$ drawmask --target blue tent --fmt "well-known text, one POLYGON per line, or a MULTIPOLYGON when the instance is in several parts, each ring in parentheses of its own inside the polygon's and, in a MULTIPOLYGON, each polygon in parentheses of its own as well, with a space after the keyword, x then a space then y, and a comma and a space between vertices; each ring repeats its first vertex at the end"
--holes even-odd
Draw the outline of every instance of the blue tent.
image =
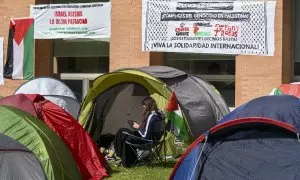
POLYGON ((207 179, 211 180, 234 179, 282 179, 286 180, 295 179, 300 179, 300 143, 297 138, 297 134, 300 120, 300 103, 299 99, 289 96, 267 96, 258 98, 243 105, 223 118, 220 123, 198 138, 187 150, 174 167, 170 179, 179 180, 185 179, 186 180, 207 179))
POLYGON ((278 96, 265 96, 254 99, 248 102, 237 108, 233 111, 221 119, 218 123, 219 124, 232 120, 241 118, 252 117, 263 117, 278 120, 292 125, 296 127, 298 134, 300 131, 300 99, 294 96, 288 95, 280 95, 278 96))

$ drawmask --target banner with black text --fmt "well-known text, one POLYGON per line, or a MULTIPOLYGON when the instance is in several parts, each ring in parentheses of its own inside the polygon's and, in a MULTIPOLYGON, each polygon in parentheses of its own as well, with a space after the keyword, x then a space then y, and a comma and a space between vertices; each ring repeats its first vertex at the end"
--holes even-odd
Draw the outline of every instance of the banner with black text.
POLYGON ((274 24, 276 1, 221 1, 212 1, 196 0, 192 1, 184 0, 143 0, 142 27, 142 51, 149 51, 176 52, 197 53, 220 54, 253 55, 273 56, 275 47, 274 42, 274 24))

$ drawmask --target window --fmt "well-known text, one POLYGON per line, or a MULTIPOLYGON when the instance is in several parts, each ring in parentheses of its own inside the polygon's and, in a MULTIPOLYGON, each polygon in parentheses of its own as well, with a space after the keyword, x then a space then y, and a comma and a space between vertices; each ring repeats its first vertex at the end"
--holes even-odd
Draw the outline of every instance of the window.
POLYGON ((83 85, 82 84, 82 80, 61 80, 68 86, 69 86, 74 93, 75 95, 79 101, 80 103, 83 97, 82 96, 83 85))
POLYGON ((109 70, 109 42, 99 41, 75 40, 77 41, 69 40, 54 40, 54 54, 56 67, 55 68, 58 75, 74 92, 81 101, 85 96, 89 88, 89 81, 95 78, 100 74, 107 73, 109 70))
POLYGON ((66 82, 80 100, 84 98, 89 88, 89 81, 95 78, 99 75, 105 73, 109 72, 109 42, 102 41, 84 40, 86 39, 71 40, 55 39, 54 42, 55 71, 62 80, 66 82))
POLYGON ((109 70, 109 57, 57 57, 58 74, 59 73, 107 73, 109 70))

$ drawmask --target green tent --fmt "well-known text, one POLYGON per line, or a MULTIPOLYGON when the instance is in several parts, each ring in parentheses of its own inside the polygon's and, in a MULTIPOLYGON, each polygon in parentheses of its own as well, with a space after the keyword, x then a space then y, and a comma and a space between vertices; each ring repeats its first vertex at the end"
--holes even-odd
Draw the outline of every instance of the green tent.
MULTIPOLYGON (((140 71, 132 70, 125 70, 121 71, 107 74, 103 76, 98 77, 94 82, 92 86, 85 99, 81 108, 82 112, 79 118, 79 121, 92 136, 95 141, 97 141, 101 134, 110 133, 114 134, 118 128, 124 127, 124 122, 127 118, 132 119, 138 120, 141 111, 137 109, 140 105, 141 100, 147 95, 151 95, 156 101, 159 108, 163 110, 166 106, 171 95, 171 91, 165 84, 165 83, 154 77, 146 73, 140 71), (119 117, 112 117, 108 119, 100 119, 96 120, 90 119, 91 112, 99 110, 98 106, 103 104, 101 103, 95 103, 96 99, 99 101, 103 101, 103 97, 112 100, 118 100, 110 103, 113 106, 107 106, 107 108, 100 109, 110 109, 103 113, 115 114, 119 117), (122 102, 127 101, 130 110, 128 111, 122 107, 123 112, 120 108, 118 114, 112 112, 116 109, 111 107, 122 106, 124 105, 121 103, 115 103, 118 102, 122 102), (130 89, 134 89, 138 95, 127 94, 130 89), (111 94, 107 96, 105 92, 109 91, 113 92, 117 91, 117 93, 111 94), (98 128, 104 124, 106 124, 105 130, 98 128), (123 115, 125 116, 129 114, 132 114, 124 119, 123 115), (124 93, 120 93, 121 90, 124 93)), ((186 134, 188 135, 183 139, 188 142, 192 142, 192 138, 191 134, 186 134)), ((185 121, 184 128, 189 133, 187 122, 185 121)), ((183 119, 186 120, 184 116, 183 119)))
POLYGON ((36 156, 40 163, 48 180, 77 180, 82 179, 75 162, 69 151, 66 146, 60 138, 50 129, 41 121, 33 116, 27 113, 15 108, 6 106, 0 106, 0 122, 1 124, 0 129, 0 133, 9 137, 17 141, 24 146, 29 150, 36 156))
POLYGON ((141 103, 145 96, 151 95, 155 99, 159 108, 164 111, 173 91, 179 104, 180 110, 176 112, 176 118, 168 118, 172 123, 172 132, 184 142, 189 143, 215 125, 217 121, 229 112, 228 107, 220 94, 208 83, 203 80, 199 77, 193 76, 174 68, 163 66, 151 66, 135 69, 123 69, 100 76, 94 81, 82 104, 79 116, 79 121, 90 134, 95 141, 100 141, 102 135, 111 134, 115 134, 119 128, 129 127, 127 120, 133 120, 138 121, 142 119, 142 110, 141 103))

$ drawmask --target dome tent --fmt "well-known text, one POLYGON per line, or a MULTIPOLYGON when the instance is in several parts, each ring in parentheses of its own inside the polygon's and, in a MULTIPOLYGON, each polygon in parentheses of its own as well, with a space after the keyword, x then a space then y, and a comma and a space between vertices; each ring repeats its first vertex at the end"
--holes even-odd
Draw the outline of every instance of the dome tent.
POLYGON ((261 117, 279 120, 283 122, 288 122, 292 124, 300 129, 300 102, 298 98, 294 96, 290 95, 282 95, 278 96, 264 96, 256 98, 238 107, 233 111, 227 115, 221 120, 217 123, 220 124, 230 120, 242 118, 253 117, 261 117))
POLYGON ((7 179, 5 180, 14 179, 18 179, 21 177, 25 180, 46 180, 46 178, 42 167, 40 163, 34 154, 27 148, 23 145, 17 141, 5 135, 1 134, 0 135, 0 160, 1 164, 0 169, 0 179, 7 179))
POLYGON ((230 110, 222 95, 221 94, 213 85, 206 81, 201 78, 200 76, 196 75, 190 75, 196 82, 197 80, 199 85, 201 84, 208 92, 211 97, 217 105, 216 108, 219 109, 219 113, 216 115, 218 116, 217 118, 218 120, 222 119, 222 117, 230 112, 230 110))
POLYGON ((70 115, 58 106, 51 102, 45 99, 43 96, 34 94, 24 95, 26 94, 18 94, 16 95, 8 96, 0 100, 0 105, 5 105, 15 107, 26 112, 27 112, 40 119, 51 129, 58 134, 67 146, 71 153, 84 179, 101 179, 107 175, 105 167, 106 163, 104 157, 100 154, 99 150, 93 142, 92 140, 79 123, 70 115))
POLYGON ((185 119, 185 123, 193 139, 197 137, 211 127, 215 125, 217 120, 229 112, 228 108, 222 98, 215 94, 213 96, 208 93, 217 93, 211 90, 206 90, 210 85, 207 84, 204 86, 192 77, 181 71, 173 68, 161 66, 151 66, 138 69, 124 69, 103 75, 97 78, 92 85, 82 104, 79 119, 80 122, 96 140, 100 134, 110 133, 114 134, 118 129, 127 125, 127 119, 138 120, 142 117, 141 101, 145 96, 150 95, 155 99, 160 109, 164 109, 173 90, 175 92, 185 119), (217 97, 221 103, 217 103, 213 97, 217 97), (218 107, 223 103, 225 107, 218 107), (123 105, 126 101, 126 106, 123 105))
POLYGON ((80 104, 72 90, 65 84, 61 81, 60 80, 49 77, 40 77, 26 82, 17 89, 14 94, 21 94, 19 93, 27 94, 39 94, 43 96, 50 101, 56 104, 65 110, 70 114, 76 119, 77 119, 78 113, 80 108, 80 104))
POLYGON ((68 149, 58 136, 42 122, 33 116, 25 112, 20 110, 13 107, 5 106, 0 106, 0 120, 1 124, 0 129, 0 133, 1 133, 16 140, 31 151, 36 156, 40 163, 47 179, 50 180, 62 179, 69 180, 77 180, 81 179, 81 175, 78 170, 75 162, 68 149))
MULTIPOLYGON (((115 72, 100 76, 94 82, 82 104, 79 118, 79 122, 83 125, 95 141, 99 141, 102 135, 111 134, 115 134, 119 128, 125 127, 129 128, 127 120, 135 120, 137 121, 142 120, 142 108, 141 103, 145 96, 151 95, 156 101, 159 108, 164 109, 171 94, 170 90, 166 88, 162 82, 145 73, 138 71, 134 71, 131 73, 115 72)), ((183 124, 185 130, 187 131, 187 136, 181 138, 186 141, 192 141, 192 136, 188 130, 185 118, 183 124)))
POLYGON ((273 179, 292 180, 300 178, 300 145, 296 135, 295 128, 289 124, 272 119, 257 117, 233 120, 217 125, 201 136, 195 141, 189 147, 177 162, 170 176, 169 180, 176 180, 189 179, 193 180, 200 179, 273 179))
POLYGON ((300 124, 300 102, 297 97, 286 95, 280 96, 268 96, 260 97, 248 102, 237 108, 226 116, 214 127, 197 139, 185 152, 175 166, 170 179, 251 179, 294 179, 300 177, 299 170, 300 161, 299 154, 300 146, 299 142, 300 124))
POLYGON ((61 81, 57 79, 49 77, 41 77, 28 81, 23 84, 16 90, 14 94, 21 94, 19 93, 27 94, 31 94, 50 95, 57 95, 69 97, 77 100, 76 96, 75 95, 71 89, 65 84, 61 81))
POLYGON ((192 127, 192 131, 194 136, 196 137, 200 136, 203 132, 211 127, 211 124, 207 124, 206 127, 204 122, 208 122, 212 120, 217 121, 221 119, 224 116, 229 113, 229 109, 221 94, 217 90, 214 86, 195 75, 190 75, 184 72, 174 68, 165 66, 147 66, 140 69, 163 81, 169 88, 175 92, 178 100, 182 106, 182 109, 188 117, 189 124, 192 124, 196 126, 195 128, 198 129, 200 128, 200 133, 195 133, 199 130, 193 130, 194 127, 192 127))

